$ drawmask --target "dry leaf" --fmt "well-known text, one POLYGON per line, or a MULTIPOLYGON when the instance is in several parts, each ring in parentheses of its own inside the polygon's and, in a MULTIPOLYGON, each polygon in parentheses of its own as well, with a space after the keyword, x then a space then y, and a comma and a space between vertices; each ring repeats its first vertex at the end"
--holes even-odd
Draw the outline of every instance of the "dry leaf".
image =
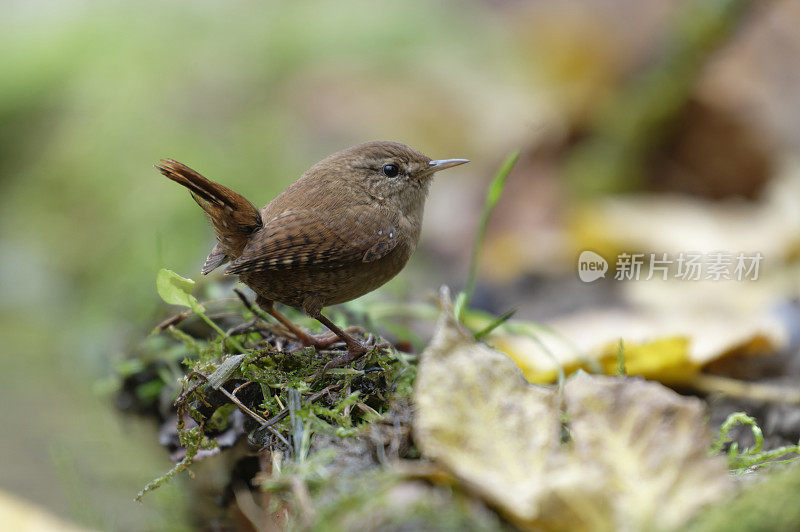
POLYGON ((640 530, 676 528, 688 521, 700 508, 724 495, 731 485, 724 459, 706 455, 711 442, 700 400, 682 397, 661 385, 639 379, 596 376, 581 373, 568 379, 561 397, 555 389, 527 384, 517 366, 504 354, 474 341, 458 327, 449 309, 445 309, 431 345, 422 354, 415 390, 417 413, 415 440, 425 456, 438 462, 517 525, 530 530, 640 530), (571 438, 562 444, 562 419, 571 438))
POLYGON ((560 459, 558 452, 561 427, 556 396, 548 389, 531 386, 525 381, 517 367, 505 355, 482 344, 470 342, 445 311, 436 335, 424 353, 415 387, 415 400, 418 410, 415 439, 427 456, 434 458, 446 457, 445 464, 451 467, 461 480, 477 490, 493 503, 508 509, 512 515, 526 521, 534 520, 538 510, 530 502, 539 496, 540 479, 544 472, 561 464, 546 462, 560 459), (492 448, 485 447, 490 439, 492 448))
POLYGON ((684 397, 659 384, 640 379, 596 376, 581 372, 565 382, 564 396, 573 456, 582 466, 599 469, 609 504, 606 515, 614 521, 614 530, 631 530, 673 529, 684 523, 700 509, 723 496, 731 484, 725 461, 721 458, 707 455, 711 439, 702 402, 698 399, 684 397))
POLYGON ((701 312, 667 313, 663 314, 627 311, 605 310, 583 312, 553 321, 546 327, 524 330, 524 324, 512 321, 509 326, 500 328, 490 338, 490 343, 513 359, 530 382, 539 383, 555 382, 559 365, 567 375, 580 368, 616 375, 618 362, 619 341, 623 339, 623 352, 627 373, 673 385, 689 384, 702 368, 726 358, 744 354, 748 357, 766 359, 761 356, 778 352, 789 344, 788 331, 779 318, 773 315, 748 316, 719 312, 711 315, 701 312))

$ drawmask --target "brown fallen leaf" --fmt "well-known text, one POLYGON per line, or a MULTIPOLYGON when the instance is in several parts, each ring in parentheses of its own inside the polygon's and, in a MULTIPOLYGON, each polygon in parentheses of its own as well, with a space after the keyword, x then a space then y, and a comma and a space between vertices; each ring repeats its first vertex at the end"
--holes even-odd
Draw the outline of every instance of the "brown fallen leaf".
POLYGON ((423 454, 449 470, 454 477, 491 504, 518 526, 531 530, 624 530, 675 529, 688 521, 701 508, 725 495, 732 484, 723 458, 706 454, 712 438, 705 424, 702 401, 681 396, 659 384, 638 379, 577 374, 567 380, 563 390, 527 384, 519 368, 506 355, 472 339, 455 323, 446 294, 443 313, 434 339, 422 355, 414 393, 418 411, 414 437, 423 454))

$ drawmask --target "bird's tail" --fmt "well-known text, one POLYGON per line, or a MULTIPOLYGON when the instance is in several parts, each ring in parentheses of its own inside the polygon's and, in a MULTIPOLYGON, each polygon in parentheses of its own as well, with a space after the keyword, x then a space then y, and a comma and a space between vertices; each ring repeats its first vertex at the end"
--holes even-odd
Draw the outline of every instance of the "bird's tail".
POLYGON ((228 258, 234 259, 240 255, 251 234, 263 225, 259 210, 243 196, 224 186, 208 179, 186 165, 171 159, 162 159, 156 167, 163 175, 189 189, 194 199, 210 218, 219 244, 215 249, 220 248, 228 258))

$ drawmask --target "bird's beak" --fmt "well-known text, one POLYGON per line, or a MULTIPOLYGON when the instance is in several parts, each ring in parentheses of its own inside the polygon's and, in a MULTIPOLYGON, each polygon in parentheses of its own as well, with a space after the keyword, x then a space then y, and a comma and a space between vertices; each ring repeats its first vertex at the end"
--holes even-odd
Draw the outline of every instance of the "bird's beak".
POLYGON ((429 167, 422 172, 422 176, 427 176, 431 175, 436 172, 456 166, 470 162, 468 159, 446 159, 442 160, 433 160, 429 162, 429 167))

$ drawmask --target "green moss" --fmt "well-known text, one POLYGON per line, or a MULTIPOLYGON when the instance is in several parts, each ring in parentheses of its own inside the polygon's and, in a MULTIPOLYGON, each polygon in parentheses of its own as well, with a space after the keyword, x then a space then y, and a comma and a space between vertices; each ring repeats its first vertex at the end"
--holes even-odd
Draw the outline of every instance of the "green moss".
POLYGON ((179 420, 192 418, 198 426, 176 428, 187 456, 167 473, 147 485, 141 495, 156 488, 190 466, 199 449, 215 445, 215 437, 232 427, 231 417, 238 409, 246 419, 241 434, 256 446, 297 460, 300 456, 307 457, 309 444, 317 433, 340 437, 352 437, 374 416, 386 411, 393 399, 410 394, 415 371, 414 358, 390 348, 374 348, 350 367, 332 369, 319 379, 319 372, 335 353, 319 352, 312 348, 304 348, 291 339, 278 336, 268 323, 255 319, 243 304, 233 299, 207 301, 202 305, 190 294, 193 284, 175 275, 161 272, 161 294, 173 302, 178 299, 191 306, 195 317, 190 316, 155 332, 162 340, 157 347, 172 354, 171 368, 181 370, 176 376, 169 371, 155 371, 150 363, 126 364, 122 369, 126 378, 148 375, 153 378, 138 383, 136 390, 142 403, 153 404, 160 394, 170 394, 179 420), (225 323, 217 323, 208 316, 225 316, 225 323), (234 327, 238 334, 231 335, 223 330, 224 326, 234 327), (227 345, 242 354, 229 354, 227 345), (182 366, 175 364, 175 359, 183 359, 182 366))

